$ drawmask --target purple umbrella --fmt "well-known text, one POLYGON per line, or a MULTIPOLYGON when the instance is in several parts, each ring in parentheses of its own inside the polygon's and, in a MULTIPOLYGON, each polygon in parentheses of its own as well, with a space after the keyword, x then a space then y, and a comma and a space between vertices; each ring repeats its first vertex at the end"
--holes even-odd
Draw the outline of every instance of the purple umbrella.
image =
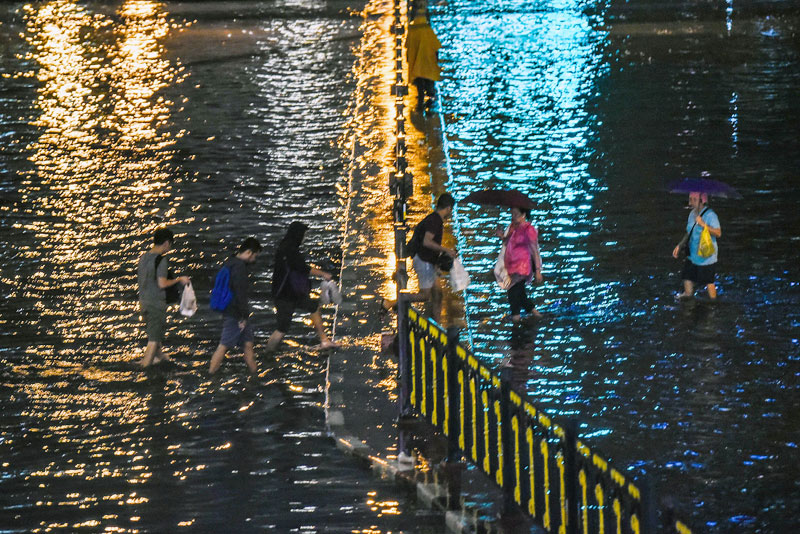
POLYGON ((673 182, 668 185, 668 190, 673 193, 706 193, 707 195, 725 198, 742 198, 742 196, 732 187, 722 182, 714 180, 702 178, 685 178, 685 179, 673 182))
POLYGON ((477 204, 485 206, 496 205, 508 207, 515 207, 529 210, 535 207, 534 202, 524 194, 516 190, 505 190, 489 189, 470 193, 463 201, 477 204))

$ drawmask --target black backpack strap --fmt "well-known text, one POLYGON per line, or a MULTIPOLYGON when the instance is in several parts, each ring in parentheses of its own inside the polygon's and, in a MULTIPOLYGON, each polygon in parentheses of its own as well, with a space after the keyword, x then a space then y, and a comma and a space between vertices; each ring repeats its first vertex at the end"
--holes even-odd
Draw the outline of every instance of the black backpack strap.
MULTIPOLYGON (((688 234, 689 240, 697 224, 696 220, 694 224, 692 227, 692 228, 688 234)), ((711 207, 706 207, 700 214, 699 216, 702 218, 702 217, 710 208, 711 207)))
POLYGON ((274 294, 276 298, 280 295, 286 284, 288 280, 290 272, 290 267, 288 263, 288 259, 284 252, 282 260, 286 267, 286 272, 284 277, 282 281, 277 290, 274 294))

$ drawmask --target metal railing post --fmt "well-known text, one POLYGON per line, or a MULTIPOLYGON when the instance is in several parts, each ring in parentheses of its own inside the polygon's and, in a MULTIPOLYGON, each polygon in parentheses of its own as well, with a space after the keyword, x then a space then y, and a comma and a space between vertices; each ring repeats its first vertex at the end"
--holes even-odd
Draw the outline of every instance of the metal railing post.
POLYGON ((578 494, 576 464, 576 454, 577 456, 576 444, 578 433, 578 422, 574 419, 569 419, 564 426, 565 430, 565 445, 566 449, 565 453, 566 471, 566 493, 568 505, 567 525, 566 532, 569 534, 576 534, 580 531, 578 523, 579 519, 579 505, 577 495, 578 494))
POLYGON ((638 481, 638 485, 641 491, 642 525, 642 532, 648 534, 654 534, 658 532, 658 528, 657 517, 655 507, 655 488, 651 478, 647 475, 643 475, 643 477, 638 481))
POLYGON ((502 453, 503 457, 503 477, 504 485, 501 489, 504 497, 504 512, 514 514, 518 513, 518 509, 514 500, 513 493, 513 484, 508 483, 515 478, 513 461, 514 457, 514 449, 510 422, 512 409, 509 400, 509 393, 512 388, 511 383, 511 378, 512 370, 509 368, 503 368, 500 372, 500 413, 501 421, 497 421, 500 425, 501 431, 499 438, 502 441, 503 449, 502 453))
POLYGON ((458 327, 452 326, 447 328, 447 344, 448 372, 446 379, 448 383, 449 398, 445 401, 449 404, 447 408, 450 415, 450 430, 448 438, 447 457, 448 461, 460 460, 461 456, 461 452, 458 446, 458 436, 461 431, 459 418, 457 415, 460 409, 460 399, 458 395, 459 387, 457 378, 458 370, 458 363, 457 349, 459 342, 459 337, 460 331, 458 327))
POLYGON ((410 305, 409 294, 406 290, 398 292, 397 311, 397 325, 399 372, 399 379, 400 393, 398 397, 398 407, 399 417, 410 415, 411 409, 409 394, 410 392, 410 363, 408 310, 410 305))
POLYGON ((444 464, 444 469, 447 482, 448 496, 447 507, 451 510, 460 509, 462 472, 465 468, 462 458, 462 453, 458 445, 458 436, 462 430, 460 426, 460 420, 458 416, 461 401, 457 377, 459 368, 457 351, 460 331, 458 327, 450 326, 447 330, 447 348, 448 370, 446 378, 448 385, 449 396, 446 400, 449 417, 449 434, 447 438, 447 453, 444 464))

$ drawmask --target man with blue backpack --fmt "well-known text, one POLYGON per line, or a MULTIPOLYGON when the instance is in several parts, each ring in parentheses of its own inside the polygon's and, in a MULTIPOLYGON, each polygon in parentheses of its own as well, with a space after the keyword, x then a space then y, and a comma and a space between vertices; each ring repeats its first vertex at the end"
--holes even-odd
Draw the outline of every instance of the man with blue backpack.
POLYGON ((228 349, 237 346, 242 346, 244 358, 251 373, 255 373, 257 369, 254 353, 254 335, 251 319, 251 312, 248 300, 249 288, 249 267, 256 259, 261 250, 261 245, 255 237, 249 237, 242 244, 236 253, 226 260, 217 275, 211 297, 211 308, 223 314, 223 326, 220 341, 210 361, 209 373, 213 374, 218 370, 228 349))

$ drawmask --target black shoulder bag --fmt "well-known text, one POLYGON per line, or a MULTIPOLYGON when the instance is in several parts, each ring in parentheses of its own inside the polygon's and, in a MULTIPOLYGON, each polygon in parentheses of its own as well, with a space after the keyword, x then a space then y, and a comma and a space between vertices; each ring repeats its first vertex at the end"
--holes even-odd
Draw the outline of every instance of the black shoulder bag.
MULTIPOLYGON (((176 304, 180 302, 180 295, 179 282, 164 289, 166 301, 167 304, 176 304)), ((157 255, 155 262, 155 272, 156 282, 158 285, 158 267, 163 258, 163 255, 157 255)), ((170 269, 168 267, 167 279, 173 279, 173 275, 170 269)))
POLYGON ((311 282, 308 276, 292 269, 288 262, 288 258, 285 254, 283 258, 286 269, 286 273, 275 295, 280 295, 288 281, 289 288, 295 297, 306 298, 309 296, 311 289, 311 282))

